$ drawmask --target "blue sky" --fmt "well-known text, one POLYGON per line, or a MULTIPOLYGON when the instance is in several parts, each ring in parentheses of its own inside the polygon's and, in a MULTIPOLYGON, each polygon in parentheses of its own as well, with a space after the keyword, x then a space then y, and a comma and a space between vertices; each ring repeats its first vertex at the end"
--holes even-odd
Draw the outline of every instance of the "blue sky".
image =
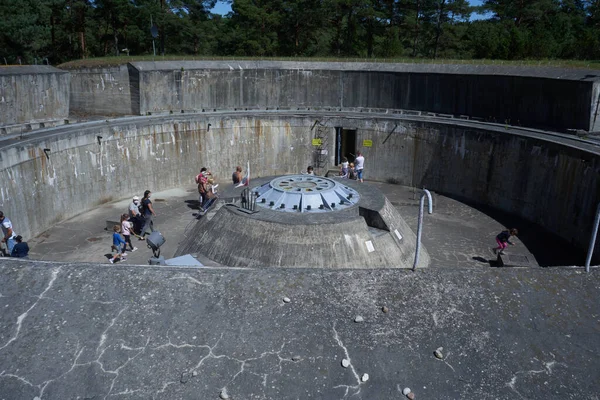
MULTIPOLYGON (((216 5, 212 10, 213 13, 221 14, 224 15, 231 11, 231 5, 232 4, 219 1, 218 1, 216 5)), ((481 4, 483 0, 469 0, 470 4, 475 6, 477 5, 481 5, 481 4)), ((475 17, 471 19, 479 19, 476 15, 475 17)))

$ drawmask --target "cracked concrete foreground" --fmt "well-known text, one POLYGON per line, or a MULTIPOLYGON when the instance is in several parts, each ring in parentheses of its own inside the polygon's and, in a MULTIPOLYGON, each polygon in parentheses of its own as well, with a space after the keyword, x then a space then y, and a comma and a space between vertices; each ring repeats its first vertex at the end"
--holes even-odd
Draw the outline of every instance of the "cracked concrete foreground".
POLYGON ((399 270, 276 270, 204 269, 52 263, 0 259, 0 300, 3 312, 0 321, 0 399, 217 399, 224 388, 232 399, 401 399, 403 387, 410 387, 419 399, 597 399, 600 392, 600 276, 596 268, 588 276, 579 269, 483 269, 435 268, 414 272, 399 270), (437 360, 432 353, 442 345, 444 360, 437 360), (359 379, 365 372, 371 377, 366 383, 359 379), (347 369, 340 364, 343 358, 351 361, 347 369), (353 322, 357 315, 363 316, 363 323, 353 322), (380 311, 385 304, 390 312, 380 311))

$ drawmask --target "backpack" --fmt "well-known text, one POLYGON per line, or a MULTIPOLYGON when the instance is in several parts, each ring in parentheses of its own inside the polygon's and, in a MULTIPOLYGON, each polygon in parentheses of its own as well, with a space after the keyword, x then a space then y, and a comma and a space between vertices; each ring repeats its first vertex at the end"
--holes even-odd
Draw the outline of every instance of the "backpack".
POLYGON ((206 193, 207 189, 206 184, 207 186, 208 180, 203 174, 199 174, 196 179, 198 183, 198 192, 201 193, 206 193))

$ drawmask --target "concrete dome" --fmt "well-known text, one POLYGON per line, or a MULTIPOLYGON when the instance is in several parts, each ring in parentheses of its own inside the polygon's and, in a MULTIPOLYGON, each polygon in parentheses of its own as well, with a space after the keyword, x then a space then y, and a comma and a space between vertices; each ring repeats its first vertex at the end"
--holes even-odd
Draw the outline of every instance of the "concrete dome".
MULTIPOLYGON (((254 193, 258 192, 257 205, 254 212, 241 208, 239 199, 243 188, 231 188, 223 193, 210 218, 202 218, 190 230, 174 255, 200 254, 223 265, 234 267, 311 267, 318 265, 324 268, 411 268, 414 260, 416 237, 397 210, 379 190, 371 186, 354 181, 305 176, 292 175, 288 176, 262 178, 253 181, 254 193), (338 200, 333 207, 328 199, 334 197, 338 200), (315 189, 323 185, 322 194, 315 189), (261 198, 276 199, 262 202, 261 198), (307 210, 308 201, 314 206, 307 210), (308 195, 302 191, 312 189, 308 195), (318 200, 324 208, 319 209, 318 200), (308 183, 316 185, 309 188, 308 183)), ((426 251, 422 246, 419 268, 428 267, 430 259, 426 251)))

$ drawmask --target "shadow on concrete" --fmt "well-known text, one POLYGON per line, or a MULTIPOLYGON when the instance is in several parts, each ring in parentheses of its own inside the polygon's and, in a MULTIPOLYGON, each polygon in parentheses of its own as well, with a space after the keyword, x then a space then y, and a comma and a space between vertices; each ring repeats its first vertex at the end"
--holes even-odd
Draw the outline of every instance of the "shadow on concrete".
POLYGON ((184 201, 188 207, 189 208, 195 210, 199 210, 200 208, 200 204, 198 200, 186 200, 184 201))
POLYGON ((534 256, 541 267, 563 266, 574 265, 584 265, 586 256, 586 252, 574 246, 564 239, 537 224, 486 205, 474 203, 466 199, 446 194, 447 197, 452 198, 465 204, 487 215, 500 223, 508 229, 513 228, 517 228, 519 232, 518 238, 528 250, 534 256))
POLYGON ((488 260, 483 257, 477 256, 472 257, 473 260, 486 264, 491 265, 492 260, 488 260))

